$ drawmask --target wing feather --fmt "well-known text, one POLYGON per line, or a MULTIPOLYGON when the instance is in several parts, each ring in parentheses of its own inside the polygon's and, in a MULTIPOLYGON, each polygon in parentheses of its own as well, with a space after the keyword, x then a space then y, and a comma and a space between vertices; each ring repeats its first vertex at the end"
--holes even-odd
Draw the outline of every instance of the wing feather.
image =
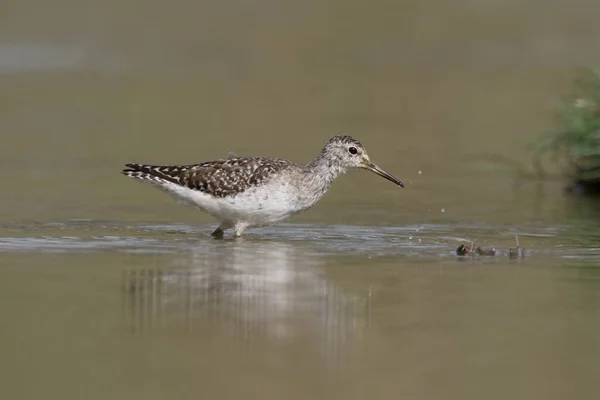
POLYGON ((170 166, 164 166, 137 164, 125 164, 128 168, 123 170, 122 173, 133 178, 152 180, 161 179, 173 183, 217 197, 226 197, 235 195, 243 192, 251 187, 260 185, 266 182, 275 174, 287 168, 298 168, 294 164, 280 159, 260 157, 236 157, 190 165, 170 166))

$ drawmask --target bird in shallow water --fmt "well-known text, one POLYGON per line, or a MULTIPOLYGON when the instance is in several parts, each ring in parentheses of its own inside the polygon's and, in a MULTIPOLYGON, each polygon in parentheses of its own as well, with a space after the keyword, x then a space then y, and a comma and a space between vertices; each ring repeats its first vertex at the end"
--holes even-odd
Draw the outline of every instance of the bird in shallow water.
POLYGON ((167 193, 178 202, 195 207, 217 218, 221 223, 212 235, 216 237, 222 237, 226 229, 233 228, 234 237, 240 237, 246 228, 270 225, 307 209, 314 205, 326 192, 333 181, 341 174, 352 168, 361 168, 369 170, 385 178, 399 186, 404 187, 402 182, 370 161, 368 154, 360 142, 350 136, 338 135, 330 139, 316 158, 305 166, 299 165, 283 159, 262 157, 238 157, 233 155, 225 159, 190 165, 162 166, 137 164, 127 164, 122 174, 141 181, 146 182, 167 193))

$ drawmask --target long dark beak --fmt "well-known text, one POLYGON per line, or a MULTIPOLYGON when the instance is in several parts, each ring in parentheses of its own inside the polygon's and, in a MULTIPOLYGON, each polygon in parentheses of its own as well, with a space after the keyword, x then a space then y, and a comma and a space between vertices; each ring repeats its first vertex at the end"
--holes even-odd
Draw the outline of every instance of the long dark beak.
POLYGON ((376 165, 370 162, 366 162, 368 163, 363 164, 363 168, 369 170, 386 179, 400 186, 400 187, 404 187, 404 184, 398 179, 385 171, 376 165))

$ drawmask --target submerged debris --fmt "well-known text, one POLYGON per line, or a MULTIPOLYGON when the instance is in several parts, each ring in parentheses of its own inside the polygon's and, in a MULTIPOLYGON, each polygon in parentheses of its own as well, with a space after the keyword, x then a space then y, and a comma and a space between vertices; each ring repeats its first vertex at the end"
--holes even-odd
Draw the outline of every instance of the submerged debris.
POLYGON ((472 252, 472 248, 464 245, 465 244, 461 244, 456 250, 456 254, 460 256, 463 256, 467 255, 472 252))
MULTIPOLYGON (((461 244, 456 250, 456 254, 459 256, 497 256, 503 253, 499 252, 494 248, 474 247, 475 240, 469 244, 461 244)), ((516 235, 516 240, 517 248, 509 248, 508 254, 509 258, 521 258, 525 257, 525 249, 521 249, 519 242, 518 235, 516 235)))
POLYGON ((508 254, 510 259, 511 258, 524 258, 525 256, 525 249, 520 248, 519 239, 518 240, 518 235, 515 235, 516 243, 516 248, 510 248, 508 254))
POLYGON ((456 253, 456 254, 460 256, 473 255, 473 251, 475 240, 471 242, 471 244, 469 246, 462 244, 457 248, 456 253))
POLYGON ((476 254, 477 254, 481 256, 494 256, 496 255, 496 251, 494 248, 490 249, 486 248, 478 247, 475 250, 476 254))

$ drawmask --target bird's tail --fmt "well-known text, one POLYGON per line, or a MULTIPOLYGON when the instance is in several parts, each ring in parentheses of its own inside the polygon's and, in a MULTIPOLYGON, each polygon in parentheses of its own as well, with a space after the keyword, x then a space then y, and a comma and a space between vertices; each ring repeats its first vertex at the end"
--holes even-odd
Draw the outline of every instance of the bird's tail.
POLYGON ((150 183, 162 185, 166 183, 178 183, 177 179, 166 174, 165 171, 166 167, 153 165, 133 164, 126 164, 126 168, 120 172, 124 175, 136 179, 149 182, 150 183))

